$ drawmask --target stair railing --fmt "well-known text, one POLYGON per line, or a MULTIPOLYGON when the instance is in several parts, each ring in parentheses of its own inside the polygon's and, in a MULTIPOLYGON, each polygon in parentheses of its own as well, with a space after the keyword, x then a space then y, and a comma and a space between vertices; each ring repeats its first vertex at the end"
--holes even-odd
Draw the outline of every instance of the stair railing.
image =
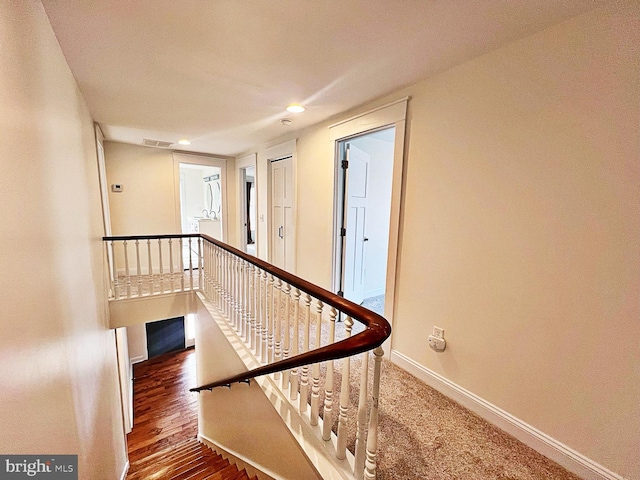
POLYGON ((191 389, 198 392, 264 375, 272 374, 280 389, 311 427, 319 428, 324 442, 335 440, 335 456, 349 467, 355 478, 373 480, 376 475, 379 382, 383 352, 381 345, 391 332, 390 324, 381 316, 270 264, 205 235, 178 235, 105 237, 110 267, 112 300, 197 290, 215 307, 251 350, 262 365, 246 372, 191 389), (351 363, 359 363, 360 375, 352 375, 351 363))

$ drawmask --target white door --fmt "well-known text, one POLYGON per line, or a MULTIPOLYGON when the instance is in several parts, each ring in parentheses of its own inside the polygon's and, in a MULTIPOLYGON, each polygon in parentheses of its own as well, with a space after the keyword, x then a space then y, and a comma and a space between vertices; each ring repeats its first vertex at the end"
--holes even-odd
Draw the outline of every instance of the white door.
POLYGON ((272 213, 271 217, 272 225, 271 233, 272 245, 272 258, 271 263, 278 267, 288 271, 293 271, 294 245, 293 200, 293 184, 292 157, 285 158, 271 161, 271 203, 272 213))
POLYGON ((370 156, 366 153, 353 145, 347 144, 346 149, 347 161, 345 207, 346 220, 344 246, 344 276, 343 285, 344 297, 359 304, 364 300, 365 282, 365 244, 368 240, 365 236, 365 224, 367 212, 367 199, 369 192, 370 156))

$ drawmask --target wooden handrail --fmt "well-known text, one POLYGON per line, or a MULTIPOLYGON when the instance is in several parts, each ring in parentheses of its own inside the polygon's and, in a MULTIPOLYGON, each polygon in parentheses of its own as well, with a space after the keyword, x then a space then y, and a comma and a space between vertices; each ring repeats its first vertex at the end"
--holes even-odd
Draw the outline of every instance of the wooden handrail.
POLYGON ((103 237, 103 241, 116 241, 167 238, 192 237, 199 237, 236 256, 258 267, 262 270, 284 281, 293 287, 305 292, 327 305, 331 306, 365 326, 365 330, 347 339, 251 370, 204 385, 189 390, 196 392, 264 375, 315 363, 343 358, 373 349, 381 345, 391 335, 391 326, 385 318, 363 307, 277 267, 204 234, 172 234, 166 235, 119 236, 103 237))
POLYGON ((190 234, 174 234, 152 235, 146 235, 124 236, 107 236, 103 237, 103 241, 121 241, 140 240, 163 239, 175 238, 194 237, 202 237, 202 235, 197 233, 190 234))

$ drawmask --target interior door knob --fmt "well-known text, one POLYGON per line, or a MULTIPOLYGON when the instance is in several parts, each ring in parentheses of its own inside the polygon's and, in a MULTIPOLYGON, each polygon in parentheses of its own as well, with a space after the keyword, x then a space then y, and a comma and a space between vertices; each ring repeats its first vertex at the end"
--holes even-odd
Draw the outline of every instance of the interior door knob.
POLYGON ((368 237, 364 237, 363 241, 365 242, 369 241, 369 238, 368 237))

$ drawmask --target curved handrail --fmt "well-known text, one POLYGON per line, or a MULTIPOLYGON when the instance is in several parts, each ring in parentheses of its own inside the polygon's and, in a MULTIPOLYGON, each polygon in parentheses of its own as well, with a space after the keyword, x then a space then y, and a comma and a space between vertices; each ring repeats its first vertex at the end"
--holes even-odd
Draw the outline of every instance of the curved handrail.
POLYGON ((189 390, 196 392, 264 375, 315 363, 343 358, 367 351, 379 346, 391 335, 391 327, 387 320, 383 317, 363 307, 303 279, 206 235, 200 234, 203 239, 235 255, 284 281, 290 285, 311 295, 325 304, 330 305, 353 319, 365 325, 365 330, 353 336, 338 342, 244 372, 234 376, 191 389, 189 390))
POLYGON ((290 285, 312 296, 323 303, 331 306, 355 320, 365 325, 365 330, 353 336, 338 342, 269 364, 214 382, 190 389, 196 392, 264 375, 315 363, 343 358, 367 351, 380 346, 391 335, 391 326, 385 318, 363 307, 277 267, 204 234, 173 234, 169 235, 114 236, 102 238, 106 241, 117 241, 145 239, 189 237, 199 237, 236 256, 258 267, 262 270, 284 281, 290 285))

